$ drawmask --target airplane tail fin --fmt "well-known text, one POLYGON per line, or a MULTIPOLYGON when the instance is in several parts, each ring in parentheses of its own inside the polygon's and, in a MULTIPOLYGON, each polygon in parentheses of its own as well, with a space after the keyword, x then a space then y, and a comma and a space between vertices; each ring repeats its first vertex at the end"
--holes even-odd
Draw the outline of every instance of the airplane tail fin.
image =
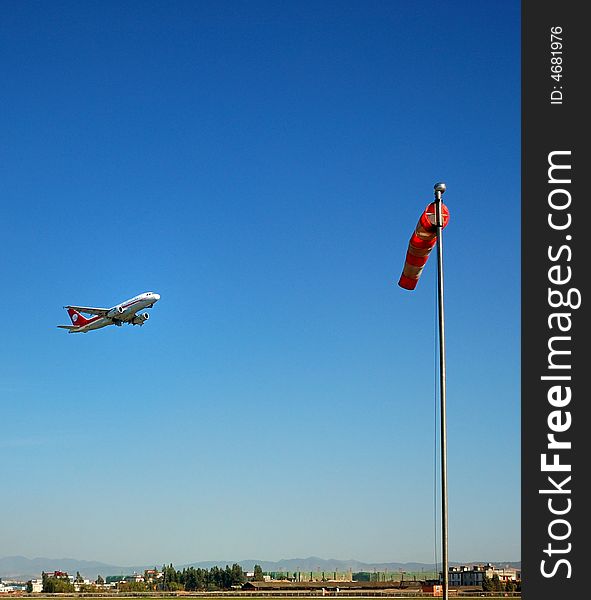
POLYGON ((70 317, 73 326, 78 327, 85 325, 89 321, 80 313, 72 308, 67 308, 67 311, 70 317))

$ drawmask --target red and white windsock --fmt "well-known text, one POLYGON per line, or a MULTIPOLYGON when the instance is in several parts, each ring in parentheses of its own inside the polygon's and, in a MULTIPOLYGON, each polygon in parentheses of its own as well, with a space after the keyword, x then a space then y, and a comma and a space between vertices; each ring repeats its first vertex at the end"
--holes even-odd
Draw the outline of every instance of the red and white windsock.
MULTIPOLYGON (((410 290, 414 290, 431 251, 437 241, 436 210, 436 203, 433 202, 426 207, 419 220, 409 243, 404 266, 402 274, 398 283, 400 287, 410 290)), ((442 228, 446 226, 449 220, 449 212, 447 207, 441 202, 442 222, 442 228)))

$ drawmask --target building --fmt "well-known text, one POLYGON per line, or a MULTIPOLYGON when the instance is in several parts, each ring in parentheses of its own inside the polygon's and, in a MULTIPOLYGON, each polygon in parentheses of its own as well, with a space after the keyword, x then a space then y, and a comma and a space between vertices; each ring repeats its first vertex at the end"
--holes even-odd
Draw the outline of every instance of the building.
POLYGON ((242 585, 242 589, 246 591, 268 592, 275 591, 287 592, 290 591, 322 591, 323 595, 329 593, 333 595, 341 593, 352 592, 396 590, 398 593, 402 590, 410 590, 414 589, 415 592, 420 590, 420 583, 411 581, 372 582, 348 581, 301 581, 303 582, 271 580, 273 581, 248 581, 242 585))
POLYGON ((74 590, 77 592, 83 591, 85 587, 87 588, 95 584, 87 578, 83 578, 80 580, 75 579, 73 583, 74 585, 74 590))
POLYGON ((485 578, 492 579, 495 574, 498 576, 500 581, 505 584, 508 582, 518 583, 521 579, 521 574, 520 570, 508 567, 504 568, 494 567, 492 564, 488 563, 484 565, 473 565, 472 567, 464 566, 455 566, 449 567, 448 579, 449 587, 482 586, 485 578))
POLYGON ((443 585, 436 583, 426 583, 421 586, 421 590, 422 594, 437 597, 443 597, 443 585))
POLYGON ((163 578, 163 573, 157 569, 149 569, 144 571, 144 579, 146 583, 153 583, 158 580, 163 578))
POLYGON ((18 580, 12 580, 0 579, 0 593, 4 594, 13 593, 24 593, 26 590, 26 582, 18 580))
POLYGON ((67 572, 64 572, 57 570, 53 572, 44 572, 43 574, 47 577, 59 578, 70 579, 70 577, 67 572))

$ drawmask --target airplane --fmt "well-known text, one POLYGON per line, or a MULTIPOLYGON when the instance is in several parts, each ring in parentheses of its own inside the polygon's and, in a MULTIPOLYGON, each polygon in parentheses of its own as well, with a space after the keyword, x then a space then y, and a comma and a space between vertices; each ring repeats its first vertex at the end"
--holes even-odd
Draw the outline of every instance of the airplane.
POLYGON ((101 308, 65 305, 73 325, 60 325, 56 327, 68 330, 68 333, 84 333, 110 325, 120 326, 124 323, 142 326, 149 317, 149 313, 136 314, 144 308, 152 308, 156 302, 160 299, 160 295, 154 292, 144 292, 111 308, 101 308), (80 313, 85 313, 94 316, 87 318, 80 313))

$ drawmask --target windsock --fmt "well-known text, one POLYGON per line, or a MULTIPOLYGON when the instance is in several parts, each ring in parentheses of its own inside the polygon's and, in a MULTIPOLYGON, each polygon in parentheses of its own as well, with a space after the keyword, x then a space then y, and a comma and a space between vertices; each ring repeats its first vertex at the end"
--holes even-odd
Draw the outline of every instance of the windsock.
MULTIPOLYGON (((402 274, 398 283, 400 287, 410 290, 414 290, 431 251, 437 241, 436 210, 436 203, 433 202, 426 207, 419 220, 409 243, 404 266, 402 274)), ((442 224, 443 229, 449 221, 449 212, 447 207, 441 202, 442 224)))

